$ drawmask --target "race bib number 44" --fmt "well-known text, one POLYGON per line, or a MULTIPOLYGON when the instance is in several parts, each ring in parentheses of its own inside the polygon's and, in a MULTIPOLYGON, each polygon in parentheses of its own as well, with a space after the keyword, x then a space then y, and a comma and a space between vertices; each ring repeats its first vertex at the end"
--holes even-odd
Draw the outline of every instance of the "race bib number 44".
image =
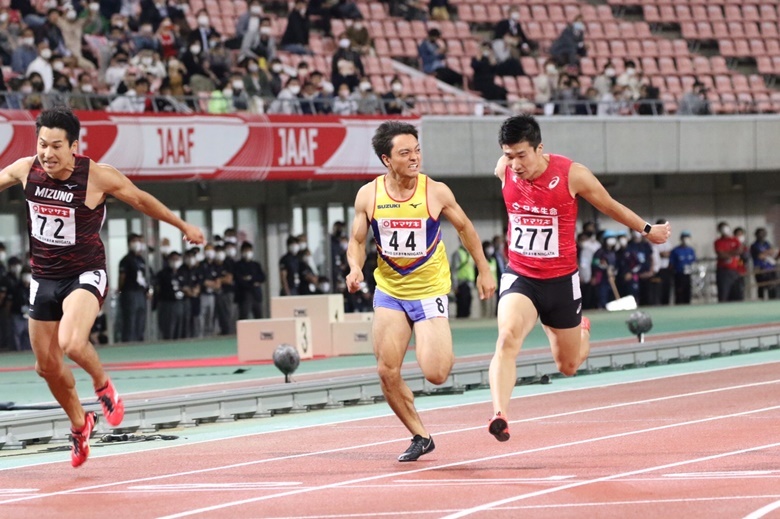
POLYGON ((424 256, 426 252, 426 220, 422 219, 394 218, 388 218, 378 220, 380 245, 384 254, 390 257, 402 257, 411 258, 424 256))
POLYGON ((34 239, 47 244, 58 246, 71 246, 76 244, 76 232, 75 209, 73 208, 50 205, 28 201, 31 224, 31 234, 34 239))
POLYGON ((558 228, 558 216, 536 216, 512 214, 510 218, 510 240, 509 248, 516 253, 528 256, 541 257, 559 257, 558 228))

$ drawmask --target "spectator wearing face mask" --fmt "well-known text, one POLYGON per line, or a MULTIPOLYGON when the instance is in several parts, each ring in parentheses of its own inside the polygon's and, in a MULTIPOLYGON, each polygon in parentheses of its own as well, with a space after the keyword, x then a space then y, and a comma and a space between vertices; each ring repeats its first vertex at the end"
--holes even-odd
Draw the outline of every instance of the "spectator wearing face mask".
POLYGON ((294 8, 288 15, 286 28, 280 43, 283 50, 296 54, 312 54, 309 48, 310 30, 310 22, 306 15, 306 0, 295 0, 294 8))
POLYGON ((147 304, 150 285, 147 275, 146 257, 146 247, 141 235, 131 234, 128 239, 128 252, 119 262, 119 273, 117 289, 119 296, 121 330, 120 337, 122 342, 139 342, 144 340, 146 324, 147 304))
POLYGON ((31 271, 29 266, 25 266, 20 269, 19 282, 12 288, 10 304, 10 311, 13 327, 14 348, 18 351, 32 350, 31 345, 28 326, 29 314, 30 287, 32 279, 31 271))
POLYGON ((209 243, 204 246, 204 258, 199 267, 199 274, 201 282, 200 289, 200 318, 201 322, 200 327, 205 337, 211 337, 215 335, 216 313, 216 302, 217 296, 221 291, 218 265, 216 261, 216 257, 217 253, 214 244, 209 243))
POLYGON ((34 32, 29 28, 23 30, 18 41, 18 45, 13 51, 11 57, 11 67, 14 73, 19 74, 25 74, 29 66, 38 56, 38 51, 35 42, 34 32))
POLYGON ((78 18, 83 21, 83 34, 90 36, 103 36, 107 34, 109 30, 109 20, 100 13, 100 3, 95 0, 91 0, 81 11, 78 18))
POLYGON ((261 58, 269 61, 276 57, 277 42, 275 37, 272 33, 273 30, 270 18, 251 18, 249 27, 239 42, 240 46, 239 61, 247 57, 257 60, 261 58))
POLYGON ((245 319, 253 318, 258 319, 263 318, 263 295, 262 286, 266 279, 266 274, 260 262, 255 259, 253 246, 250 242, 246 241, 241 244, 240 259, 236 264, 234 273, 236 284, 235 296, 238 307, 238 319, 245 319))
POLYGON ((71 6, 65 10, 65 14, 57 19, 56 24, 60 31, 64 41, 64 45, 68 50, 70 56, 76 59, 78 67, 84 70, 91 71, 95 70, 95 64, 84 57, 82 50, 82 41, 84 33, 83 29, 86 22, 86 18, 80 18, 74 8, 71 6))
POLYGON ((597 91, 600 98, 611 91, 616 82, 616 70, 611 60, 608 60, 604 66, 601 73, 594 78, 592 85, 597 91))
POLYGON ((758 289, 758 298, 762 300, 765 299, 777 299, 777 274, 776 267, 778 252, 770 243, 767 239, 768 234, 766 229, 762 227, 755 230, 755 240, 750 247, 750 253, 755 273, 755 278, 758 289))
POLYGON ((637 70, 635 62, 632 60, 626 60, 625 65, 625 71, 617 77, 616 83, 622 86, 627 90, 626 94, 631 100, 635 100, 639 99, 642 82, 641 74, 637 70))
POLYGON ((130 84, 126 92, 117 96, 109 105, 106 110, 111 112, 132 113, 143 113, 151 110, 151 101, 148 96, 150 88, 150 83, 148 79, 144 77, 140 77, 130 84))
POLYGON ((150 49, 143 49, 130 59, 130 65, 136 68, 140 74, 147 76, 150 75, 159 80, 164 79, 167 75, 166 65, 159 59, 159 55, 157 52, 150 49))
POLYGON ((200 294, 202 280, 198 256, 201 250, 197 247, 192 247, 185 252, 183 269, 186 280, 184 291, 185 295, 184 322, 184 337, 189 337, 198 338, 203 336, 203 331, 201 325, 201 317, 200 294))
POLYGON ((156 32, 155 37, 157 47, 164 61, 178 56, 181 44, 180 39, 174 28, 172 21, 168 18, 164 18, 161 22, 156 32))
POLYGON ((270 85, 273 96, 277 96, 283 88, 284 82, 282 76, 284 72, 284 66, 279 58, 271 59, 269 75, 270 85))
POLYGON ((216 294, 215 311, 215 315, 219 330, 220 335, 229 335, 235 332, 235 322, 237 315, 234 311, 234 306, 235 284, 233 274, 232 262, 228 263, 228 260, 224 245, 215 245, 215 256, 213 268, 217 270, 217 278, 220 289, 216 294))
POLYGON ((360 82, 360 78, 357 72, 354 62, 349 60, 340 60, 337 62, 338 72, 336 75, 331 76, 334 87, 337 92, 343 84, 347 85, 350 92, 356 90, 360 82))
POLYGON ((299 95, 301 91, 301 86, 297 77, 290 77, 287 82, 284 89, 282 89, 270 106, 268 112, 276 114, 298 114, 302 113, 299 95))
POLYGON ((271 81, 267 71, 261 68, 256 60, 248 59, 245 64, 246 71, 242 77, 244 85, 244 90, 251 103, 250 109, 255 113, 263 113, 266 99, 274 96, 271 86, 271 81))
POLYGON ((51 61, 53 54, 46 39, 38 42, 38 55, 28 66, 25 74, 28 78, 35 72, 42 78, 43 84, 43 93, 48 92, 53 88, 54 73, 51 61))
POLYGON ((211 24, 207 9, 200 9, 196 15, 197 27, 188 35, 187 42, 189 46, 196 44, 200 44, 201 52, 208 53, 210 50, 210 46, 212 41, 221 39, 221 35, 211 24))
POLYGON ((345 31, 345 36, 349 39, 351 49, 355 51, 360 55, 365 56, 371 51, 372 45, 372 40, 365 23, 361 20, 355 20, 345 31))
POLYGON ((353 115, 357 114, 358 106, 357 100, 355 98, 352 94, 348 85, 344 83, 338 87, 338 94, 334 99, 332 105, 332 113, 335 115, 353 115))
POLYGON ((287 248, 287 252, 279 259, 279 269, 281 286, 280 293, 281 296, 299 295, 301 279, 300 278, 300 271, 299 244, 297 238, 293 236, 289 236, 286 242, 287 248))
MULTIPOLYGON (((338 48, 333 54, 331 60, 331 77, 333 78, 340 75, 340 68, 344 66, 340 63, 343 61, 351 62, 359 76, 363 77, 365 74, 364 66, 359 52, 352 48, 352 44, 346 33, 342 33, 339 37, 338 42, 338 48)), ((338 87, 334 80, 334 86, 338 87)))
POLYGON ((389 115, 401 115, 408 114, 410 110, 414 107, 414 96, 404 96, 404 89, 402 81, 398 76, 394 76, 391 80, 390 85, 390 90, 382 95, 385 113, 389 115))
POLYGON ((669 260, 671 270, 673 271, 674 283, 675 304, 690 304, 691 300, 692 285, 691 278, 693 271, 693 266, 697 259, 695 251, 692 246, 692 240, 690 232, 684 230, 680 236, 680 244, 672 249, 669 260))
POLYGON ((716 278, 718 302, 737 301, 744 300, 744 279, 740 272, 740 262, 747 249, 746 245, 733 235, 731 227, 724 221, 718 224, 719 237, 714 243, 714 249, 717 257, 716 278))
POLYGON ((471 65, 473 72, 472 80, 473 88, 478 91, 483 98, 493 101, 506 101, 507 95, 507 90, 495 83, 497 64, 496 58, 489 43, 484 42, 481 47, 480 55, 471 59, 471 65))
POLYGON ((59 9, 55 7, 48 9, 45 22, 35 29, 37 41, 46 40, 52 52, 62 55, 68 55, 70 52, 66 45, 63 34, 58 24, 61 17, 59 9))
POLYGON ((161 336, 165 340, 184 338, 185 293, 186 279, 182 268, 183 262, 181 254, 176 251, 172 251, 168 255, 164 266, 157 276, 157 286, 155 293, 157 298, 158 324, 161 336))
POLYGON ((354 98, 357 103, 357 113, 363 115, 374 115, 383 113, 383 106, 379 98, 373 90, 372 84, 368 78, 364 76, 361 80, 357 91, 353 94, 354 98))
POLYGON ((559 81, 560 72, 555 62, 551 59, 547 59, 544 64, 543 68, 538 75, 533 78, 534 92, 534 101, 540 108, 551 102, 556 95, 559 81))
POLYGON ((213 91, 220 82, 216 76, 210 68, 204 48, 199 41, 194 41, 189 45, 187 50, 182 57, 182 64, 185 72, 184 83, 189 85, 193 93, 203 92, 205 91, 209 92, 213 91))
POLYGON ((584 40, 585 25, 581 16, 577 16, 573 22, 567 25, 559 36, 550 46, 549 53, 557 63, 563 66, 568 65, 579 67, 580 58, 587 55, 587 49, 584 40))
POLYGON ((156 31, 160 25, 163 19, 170 16, 167 1, 161 0, 140 0, 140 13, 138 19, 139 25, 147 25, 151 26, 152 32, 156 31))

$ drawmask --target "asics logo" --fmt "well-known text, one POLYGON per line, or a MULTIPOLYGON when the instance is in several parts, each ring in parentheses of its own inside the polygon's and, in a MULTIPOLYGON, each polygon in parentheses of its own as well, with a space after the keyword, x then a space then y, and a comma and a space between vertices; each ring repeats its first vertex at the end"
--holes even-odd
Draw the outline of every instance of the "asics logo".
POLYGON ((552 181, 548 184, 548 188, 550 189, 553 189, 558 185, 560 178, 557 176, 552 179, 552 181))

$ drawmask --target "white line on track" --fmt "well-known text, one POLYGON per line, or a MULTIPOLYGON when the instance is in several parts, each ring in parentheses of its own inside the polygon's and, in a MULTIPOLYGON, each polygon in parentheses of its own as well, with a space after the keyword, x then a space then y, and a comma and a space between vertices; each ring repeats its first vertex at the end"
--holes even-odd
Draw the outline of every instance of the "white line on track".
POLYGON ((769 513, 780 508, 780 500, 765 506, 757 510, 746 516, 744 519, 757 519, 761 518, 765 516, 769 513))
MULTIPOLYGON (((0 501, 0 505, 56 496, 65 495, 111 487, 231 469, 279 461, 359 449, 402 441, 402 438, 338 448, 267 459, 257 460, 223 466, 161 475, 70 489, 57 492, 8 499, 0 501)), ((542 451, 648 432, 763 412, 780 408, 773 407, 679 423, 584 440, 523 451, 414 470, 384 474, 317 487, 306 488, 305 492, 319 490, 390 477, 415 473, 542 451)), ((642 405, 647 403, 761 386, 780 382, 780 380, 766 381, 656 398, 592 408, 514 421, 512 423, 528 422, 634 405, 642 405)), ((574 391, 580 391, 625 385, 690 375, 690 372, 600 385, 589 388, 569 388, 542 394, 544 395, 574 391)), ((696 374, 705 374, 714 372, 768 364, 764 362, 744 366, 719 368, 696 374)), ((484 428, 481 426, 438 432, 438 435, 457 433, 484 428)), ((262 432, 239 435, 232 438, 239 438, 279 432, 280 431, 266 431, 262 432)), ((173 448, 208 442, 226 440, 222 439, 193 442, 183 445, 168 446, 163 448, 173 448)), ((476 404, 470 403, 439 407, 435 409, 446 409, 462 407, 476 404)), ((289 495, 289 493, 261 497, 260 499, 267 499, 289 495)), ((200 511, 193 511, 180 515, 174 515, 169 517, 183 517, 200 511)), ((227 503, 220 507, 235 506, 244 502, 227 503)), ((320 427, 324 424, 317 424, 300 428, 320 427)), ((358 420, 376 419, 372 417, 358 420)), ((351 423, 357 420, 344 420, 351 423)), ((302 493, 293 490, 292 494, 302 493)), ((113 454, 122 455, 131 453, 113 454)))

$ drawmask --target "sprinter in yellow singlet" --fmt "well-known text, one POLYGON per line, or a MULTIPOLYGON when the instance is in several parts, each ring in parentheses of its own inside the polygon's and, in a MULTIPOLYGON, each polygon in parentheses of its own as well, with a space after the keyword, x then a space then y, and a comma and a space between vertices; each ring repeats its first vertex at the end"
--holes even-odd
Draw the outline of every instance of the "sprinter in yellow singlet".
POLYGON ((462 242, 474 259, 478 270, 476 283, 481 300, 492 297, 496 288, 496 282, 484 255, 480 239, 473 225, 457 202, 451 190, 444 184, 431 179, 421 173, 421 157, 416 128, 409 123, 389 120, 380 125, 372 140, 374 150, 388 172, 362 187, 356 195, 355 212, 347 254, 350 271, 346 279, 348 291, 357 292, 363 279, 362 268, 366 258, 366 236, 370 224, 378 251, 378 266, 374 273, 377 285, 374 297, 373 339, 378 371, 384 396, 392 409, 413 436, 410 447, 397 459, 403 462, 416 460, 434 449, 434 442, 423 425, 414 405, 413 394, 401 376, 401 366, 413 331, 415 335, 417 360, 427 380, 434 384, 441 384, 448 378, 454 361, 451 332, 448 323, 448 295, 451 289, 450 270, 440 228, 440 216, 444 215, 457 230, 462 242))

